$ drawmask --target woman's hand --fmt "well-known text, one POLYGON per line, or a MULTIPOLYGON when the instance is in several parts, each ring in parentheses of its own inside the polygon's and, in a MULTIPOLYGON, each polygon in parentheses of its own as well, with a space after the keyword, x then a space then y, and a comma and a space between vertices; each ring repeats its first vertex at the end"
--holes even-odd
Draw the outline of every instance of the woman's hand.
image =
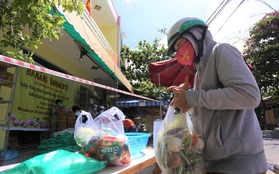
POLYGON ((170 104, 170 106, 174 106, 174 108, 179 108, 182 113, 183 113, 187 112, 190 108, 191 107, 187 104, 186 95, 186 90, 190 89, 189 80, 189 76, 185 76, 185 82, 179 86, 171 86, 166 89, 169 91, 173 91, 174 93, 174 97, 170 104))

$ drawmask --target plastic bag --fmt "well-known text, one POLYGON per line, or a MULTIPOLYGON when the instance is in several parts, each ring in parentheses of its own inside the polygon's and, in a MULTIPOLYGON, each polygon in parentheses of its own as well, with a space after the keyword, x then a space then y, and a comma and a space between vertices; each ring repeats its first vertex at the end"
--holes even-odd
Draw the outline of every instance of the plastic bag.
POLYGON ((103 133, 111 135, 125 135, 124 132, 123 120, 125 120, 125 116, 123 112, 119 109, 115 107, 113 107, 105 111, 99 115, 94 119, 94 129, 100 130, 103 133))
POLYGON ((94 120, 94 124, 92 125, 92 129, 97 132, 89 139, 80 152, 90 157, 95 158, 99 160, 106 160, 108 164, 113 165, 122 165, 130 163, 132 159, 131 156, 129 147, 128 138, 124 133, 123 120, 126 118, 122 111, 115 107, 111 107, 113 108, 109 109, 96 117, 94 120))
POLYGON ((181 113, 175 114, 174 109, 171 105, 168 109, 166 116, 160 128, 157 136, 157 140, 155 144, 155 156, 158 164, 164 174, 187 174, 196 173, 194 174, 204 173, 202 148, 204 148, 204 142, 199 136, 194 133, 192 124, 189 113, 181 113))
POLYGON ((82 111, 80 115, 78 117, 75 124, 74 138, 77 144, 81 147, 83 147, 86 143, 92 136, 96 134, 96 131, 92 129, 92 126, 94 122, 93 118, 89 112, 86 112, 82 111), (87 120, 84 124, 83 121, 83 117, 87 117, 87 120))
POLYGON ((55 133, 51 135, 51 137, 47 139, 40 142, 39 146, 37 146, 38 151, 38 154, 48 153, 49 152, 60 149, 61 150, 74 151, 78 151, 80 150, 80 146, 78 146, 74 138, 74 128, 69 128, 62 131, 56 132, 55 133))
POLYGON ((14 150, 7 150, 5 153, 3 149, 0 153, 0 158, 3 158, 5 160, 11 160, 17 158, 18 154, 18 151, 13 149, 14 150))
POLYGON ((32 158, 21 163, 13 168, 9 170, 4 172, 3 174, 77 174, 75 173, 82 174, 92 174, 96 172, 101 170, 106 167, 106 162, 104 161, 98 161, 94 159, 90 158, 78 153, 70 152, 62 150, 56 150, 58 151, 53 151, 48 153, 36 156, 32 158))

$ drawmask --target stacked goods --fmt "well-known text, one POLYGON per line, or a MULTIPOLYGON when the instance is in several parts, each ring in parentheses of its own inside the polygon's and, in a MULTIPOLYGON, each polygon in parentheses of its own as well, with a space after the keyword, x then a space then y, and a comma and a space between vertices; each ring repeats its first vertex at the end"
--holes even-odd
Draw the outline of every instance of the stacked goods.
POLYGON ((20 147, 19 141, 18 140, 16 136, 12 136, 12 134, 9 138, 8 144, 8 148, 11 149, 17 149, 17 151, 20 147))
POLYGON ((72 112, 71 110, 65 110, 61 111, 58 115, 58 121, 57 119, 58 127, 58 131, 61 131, 68 128, 74 128, 75 121, 75 117, 72 112))
POLYGON ((58 113, 57 123, 58 125, 57 131, 61 131, 65 129, 66 129, 67 125, 67 116, 66 112, 67 114, 66 110, 62 110, 62 111, 58 113))
POLYGON ((151 116, 147 116, 145 119, 145 126, 146 132, 153 132, 153 124, 155 120, 160 118, 159 115, 155 116, 154 115, 149 115, 151 116))
POLYGON ((76 116, 72 113, 68 115, 67 116, 67 120, 68 118, 67 123, 67 128, 74 128, 76 120, 76 116))
POLYGON ((74 131, 72 127, 71 129, 67 129, 59 132, 54 133, 49 139, 43 140, 37 148, 38 148, 38 154, 41 154, 49 152, 60 149, 70 151, 76 151, 80 150, 80 148, 76 143, 75 139, 74 138, 74 131))
POLYGON ((144 124, 145 128, 145 131, 148 132, 153 132, 153 123, 156 119, 160 119, 161 118, 160 115, 160 109, 157 107, 143 107, 139 109, 138 108, 137 113, 139 113, 141 120, 138 120, 137 123, 139 122, 144 124))

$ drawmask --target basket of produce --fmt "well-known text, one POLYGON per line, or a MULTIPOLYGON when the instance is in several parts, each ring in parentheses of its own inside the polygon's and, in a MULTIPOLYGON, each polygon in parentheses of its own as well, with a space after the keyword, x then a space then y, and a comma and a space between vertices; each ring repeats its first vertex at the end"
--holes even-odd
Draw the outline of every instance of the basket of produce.
POLYGON ((99 161, 106 161, 108 165, 122 165, 129 164, 132 160, 132 159, 129 147, 128 138, 124 132, 123 125, 123 121, 125 116, 120 109, 113 107, 105 111, 93 120, 89 120, 85 123, 82 122, 82 115, 78 116, 75 126, 75 132, 74 136, 77 144, 81 147, 80 153, 84 155, 98 160, 99 161))
POLYGON ((139 153, 147 146, 148 140, 151 135, 152 134, 140 132, 128 132, 130 133, 125 133, 125 134, 128 138, 130 149, 131 154, 133 157, 137 155, 139 153))

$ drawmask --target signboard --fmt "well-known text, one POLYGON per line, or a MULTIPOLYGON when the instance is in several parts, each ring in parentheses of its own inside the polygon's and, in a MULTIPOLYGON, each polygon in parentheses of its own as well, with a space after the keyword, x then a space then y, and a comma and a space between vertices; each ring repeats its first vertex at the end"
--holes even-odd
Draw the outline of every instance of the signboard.
MULTIPOLYGON (((14 75, 13 73, 7 72, 1 72, 0 70, 0 78, 6 80, 8 82, 13 83, 14 75)), ((11 84, 4 84, 6 85, 2 85, 4 86, 12 88, 13 85, 11 84)))
POLYGON ((72 99, 73 96, 72 91, 72 81, 68 80, 55 76, 30 69, 23 68, 19 68, 15 91, 13 103, 11 113, 11 117, 10 126, 15 127, 26 129, 37 129, 48 129, 51 116, 51 111, 56 99, 62 99, 65 106, 70 106, 73 100, 72 99))

